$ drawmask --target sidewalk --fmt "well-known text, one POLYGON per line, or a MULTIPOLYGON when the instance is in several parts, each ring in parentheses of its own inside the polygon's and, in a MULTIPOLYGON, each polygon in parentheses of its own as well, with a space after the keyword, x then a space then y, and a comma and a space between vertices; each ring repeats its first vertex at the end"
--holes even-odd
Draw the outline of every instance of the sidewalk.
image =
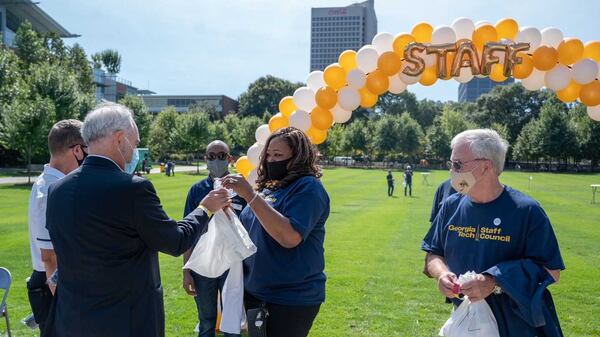
MULTIPOLYGON (((0 177, 0 185, 7 184, 24 184, 28 182, 28 177, 0 177)), ((197 168, 196 166, 185 166, 175 166, 175 174, 183 172, 196 172, 197 168)), ((151 169, 151 174, 160 174, 159 166, 151 169)), ((31 177, 32 183, 36 181, 38 175, 36 175, 31 177)), ((200 170, 206 169, 206 165, 200 165, 200 170)))

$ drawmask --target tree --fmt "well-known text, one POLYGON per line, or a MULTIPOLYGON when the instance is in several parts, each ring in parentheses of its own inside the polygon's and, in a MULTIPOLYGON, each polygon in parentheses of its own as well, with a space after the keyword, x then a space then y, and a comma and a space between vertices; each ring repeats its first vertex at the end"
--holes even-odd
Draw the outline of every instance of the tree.
POLYGON ((463 114, 453 109, 446 105, 441 115, 441 125, 446 133, 451 139, 459 133, 466 130, 474 128, 476 126, 472 123, 468 122, 463 114))
POLYGON ((282 98, 289 95, 293 95, 294 91, 302 85, 301 83, 294 83, 269 75, 258 79, 249 85, 247 91, 241 94, 239 98, 239 114, 242 116, 254 116, 263 117, 264 113, 267 112, 274 114, 278 112, 278 104, 282 98))
POLYGON ((146 106, 141 97, 131 95, 127 95, 118 102, 132 110, 136 124, 137 125, 140 137, 140 147, 145 147, 147 143, 152 124, 152 117, 148 111, 146 106))
POLYGON ((571 157, 577 150, 578 146, 575 133, 569 123, 568 116, 564 111, 562 105, 549 101, 542 107, 540 115, 537 121, 538 125, 538 135, 539 147, 543 155, 548 157, 566 160, 571 157))
POLYGON ((353 155, 364 155, 368 153, 370 137, 368 136, 364 121, 360 120, 356 120, 348 125, 345 130, 342 146, 345 152, 350 153, 353 155))
POLYGON ((14 43, 16 47, 17 54, 22 61, 23 69, 28 69, 29 65, 43 62, 48 60, 48 51, 44 44, 43 40, 35 30, 29 21, 25 21, 19 26, 14 39, 14 43))
POLYGON ((422 128, 426 128, 432 125, 434 118, 442 113, 444 106, 444 104, 438 101, 434 101, 426 99, 418 101, 417 109, 410 112, 410 116, 417 121, 422 128))
POLYGON ((251 116, 240 119, 239 123, 234 127, 234 131, 230 134, 234 144, 242 150, 246 149, 252 145, 256 142, 256 136, 255 138, 256 129, 263 123, 259 117, 254 116, 251 116))
POLYGON ((321 145, 319 145, 319 151, 324 155, 330 157, 341 155, 343 152, 343 144, 345 133, 345 125, 340 124, 336 124, 328 131, 328 136, 325 142, 321 145))
POLYGON ((380 96, 377 103, 376 110, 382 114, 391 115, 400 115, 406 112, 411 113, 415 113, 418 109, 418 103, 416 97, 413 93, 406 91, 399 94, 386 93, 380 96))
POLYGON ((536 119, 533 119, 523 127, 514 145, 513 154, 516 159, 522 160, 533 161, 537 161, 542 155, 539 142, 539 137, 540 133, 537 121, 536 119))
POLYGON ((397 149, 405 155, 414 158, 421 150, 422 145, 422 141, 424 137, 421 127, 418 122, 405 113, 398 119, 398 142, 397 149))
POLYGON ((100 57, 105 68, 107 72, 113 74, 117 74, 120 72, 121 60, 121 55, 116 50, 112 49, 106 49, 100 53, 100 57))
MULTIPOLYGON (((207 113, 203 112, 188 113, 179 115, 176 121, 176 126, 173 132, 173 139, 175 147, 178 151, 182 151, 187 154, 189 158, 196 154, 196 159, 199 153, 204 151, 208 143, 210 135, 209 127, 210 123, 210 119, 207 113)), ((197 167, 197 171, 199 171, 199 167, 197 167)))
POLYGON ((570 110, 569 114, 572 127, 576 135, 577 141, 580 147, 580 157, 591 160, 591 168, 592 172, 598 166, 598 162, 600 158, 600 122, 592 120, 587 114, 585 105, 578 104, 570 110))
POLYGON ((439 116, 434 119, 434 120, 432 125, 427 129, 426 138, 426 152, 429 156, 443 160, 448 160, 451 154, 451 150, 450 146, 451 138, 446 132, 446 131, 442 125, 441 117, 439 116))
POLYGON ((173 133, 177 125, 178 114, 174 107, 168 107, 159 113, 153 123, 150 131, 148 144, 153 154, 157 155, 159 160, 163 160, 174 148, 174 141, 173 133))
POLYGON ((388 115, 381 118, 375 122, 375 133, 373 139, 373 145, 378 152, 383 155, 388 157, 399 150, 399 145, 401 141, 400 120, 399 116, 388 115))

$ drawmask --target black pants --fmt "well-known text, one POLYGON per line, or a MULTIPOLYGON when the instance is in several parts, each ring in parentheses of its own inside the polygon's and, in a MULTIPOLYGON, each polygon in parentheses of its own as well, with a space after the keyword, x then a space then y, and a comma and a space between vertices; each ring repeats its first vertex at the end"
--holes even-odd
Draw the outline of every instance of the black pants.
POLYGON ((392 184, 388 184, 388 196, 393 196, 394 189, 394 185, 392 184))
POLYGON ((404 195, 407 196, 407 190, 407 188, 409 193, 408 195, 411 196, 412 196, 412 181, 410 182, 406 182, 404 189, 404 195))
POLYGON ((34 270, 27 284, 29 300, 35 320, 39 325, 41 336, 44 336, 44 331, 46 322, 52 301, 53 296, 46 282, 46 273, 34 270))
MULTIPOLYGON (((267 337, 305 337, 307 336, 318 313, 320 308, 320 304, 312 306, 298 306, 282 305, 270 303, 265 303, 269 314, 267 321, 267 337)), ((244 300, 246 310, 258 308, 263 302, 246 292, 244 300)))

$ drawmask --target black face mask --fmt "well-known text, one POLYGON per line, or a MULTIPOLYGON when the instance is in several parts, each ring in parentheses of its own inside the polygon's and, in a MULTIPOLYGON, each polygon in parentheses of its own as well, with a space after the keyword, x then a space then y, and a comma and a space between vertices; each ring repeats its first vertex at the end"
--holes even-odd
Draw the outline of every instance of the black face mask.
POLYGON ((287 166, 290 161, 291 161, 291 157, 290 159, 280 161, 272 162, 267 162, 267 176, 269 180, 282 180, 287 175, 288 171, 287 166))
POLYGON ((85 159, 88 155, 88 153, 84 151, 83 150, 82 148, 83 158, 81 160, 79 159, 74 155, 77 162, 78 166, 81 166, 85 159))

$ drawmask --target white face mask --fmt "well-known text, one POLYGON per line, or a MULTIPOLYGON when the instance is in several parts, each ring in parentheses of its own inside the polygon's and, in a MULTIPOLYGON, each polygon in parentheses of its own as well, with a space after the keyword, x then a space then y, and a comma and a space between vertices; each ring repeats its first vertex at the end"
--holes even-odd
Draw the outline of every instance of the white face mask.
POLYGON ((459 172, 451 171, 451 184, 454 189, 458 192, 462 194, 467 195, 477 181, 475 177, 472 173, 477 167, 472 170, 468 172, 459 172))

